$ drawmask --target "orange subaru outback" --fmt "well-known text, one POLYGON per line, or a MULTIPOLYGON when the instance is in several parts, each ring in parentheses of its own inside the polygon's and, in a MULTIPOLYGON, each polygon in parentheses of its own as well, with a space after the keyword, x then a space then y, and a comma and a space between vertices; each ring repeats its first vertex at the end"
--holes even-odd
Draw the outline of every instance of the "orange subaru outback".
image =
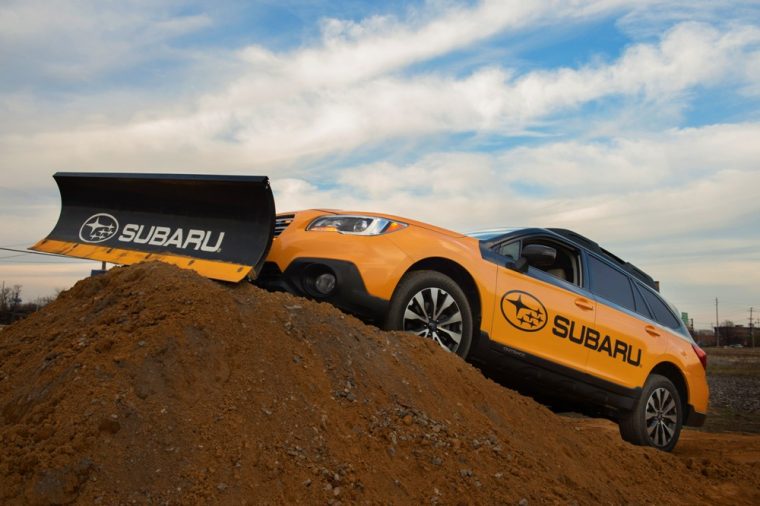
POLYGON ((501 370, 518 386, 552 392, 595 408, 618 422, 623 439, 669 451, 676 445, 682 425, 702 426, 707 410, 706 355, 694 342, 675 309, 661 297, 653 278, 582 236, 565 229, 503 229, 463 235, 405 218, 368 213, 313 210, 277 215, 274 241, 257 283, 328 302, 388 329, 400 329, 433 339, 443 347, 484 368, 501 370))

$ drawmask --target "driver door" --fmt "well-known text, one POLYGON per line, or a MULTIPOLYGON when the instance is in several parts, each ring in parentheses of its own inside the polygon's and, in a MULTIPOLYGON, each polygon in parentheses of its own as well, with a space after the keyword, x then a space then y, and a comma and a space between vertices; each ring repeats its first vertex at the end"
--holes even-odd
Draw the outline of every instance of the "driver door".
POLYGON ((540 268, 532 266, 524 273, 505 267, 499 267, 497 277, 497 295, 495 299, 494 318, 491 335, 492 340, 513 349, 581 372, 585 371, 589 350, 584 344, 588 328, 594 327, 596 304, 592 296, 572 281, 582 279, 580 268, 580 254, 575 249, 553 240, 536 240, 528 238, 516 242, 521 245, 516 248, 512 245, 501 245, 499 252, 518 251, 527 244, 545 244, 555 248, 564 255, 569 255, 566 261, 576 260, 575 272, 568 276, 571 282, 548 273, 558 271, 554 266, 540 268))

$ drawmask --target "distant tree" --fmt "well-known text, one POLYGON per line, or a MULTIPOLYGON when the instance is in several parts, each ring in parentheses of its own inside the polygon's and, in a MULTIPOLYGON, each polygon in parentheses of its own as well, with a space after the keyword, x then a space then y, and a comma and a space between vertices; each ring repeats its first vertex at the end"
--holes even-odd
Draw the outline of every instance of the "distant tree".
POLYGON ((21 303, 21 285, 15 284, 17 285, 5 286, 4 283, 0 289, 0 323, 5 324, 10 323, 13 319, 13 315, 14 313, 21 303))
POLYGON ((60 294, 64 290, 61 288, 56 288, 53 294, 45 296, 41 296, 34 299, 33 303, 37 310, 56 300, 60 294))
POLYGON ((4 283, 0 289, 0 311, 9 311, 16 305, 20 304, 21 285, 13 285, 5 286, 4 283))
POLYGON ((10 304, 11 310, 14 310, 22 303, 21 296, 22 285, 18 284, 14 284, 10 290, 10 304))
POLYGON ((22 291, 22 285, 17 284, 10 286, 3 286, 0 290, 0 324, 4 325, 9 324, 16 320, 21 319, 45 306, 56 299, 63 290, 59 288, 55 289, 53 294, 39 297, 30 302, 24 302, 21 297, 22 291))

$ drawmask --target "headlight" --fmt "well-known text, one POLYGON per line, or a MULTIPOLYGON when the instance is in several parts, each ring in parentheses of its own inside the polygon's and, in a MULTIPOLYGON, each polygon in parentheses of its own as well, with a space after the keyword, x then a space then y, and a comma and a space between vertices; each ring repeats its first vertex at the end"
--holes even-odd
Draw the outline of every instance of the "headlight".
POLYGON ((318 231, 337 232, 345 234, 372 236, 393 232, 407 227, 408 225, 404 223, 384 218, 363 216, 334 215, 336 216, 323 216, 316 219, 310 223, 306 230, 309 231, 318 231))

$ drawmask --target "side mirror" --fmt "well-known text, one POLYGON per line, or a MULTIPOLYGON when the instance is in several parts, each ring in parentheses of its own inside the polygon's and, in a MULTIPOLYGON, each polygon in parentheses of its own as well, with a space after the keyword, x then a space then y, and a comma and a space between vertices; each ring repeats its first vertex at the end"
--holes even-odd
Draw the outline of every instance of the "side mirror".
POLYGON ((522 256, 516 261, 506 266, 516 271, 523 273, 527 271, 529 266, 533 266, 539 268, 545 268, 554 264, 557 253, 556 249, 548 246, 536 244, 532 244, 524 247, 522 251, 522 256))
POLYGON ((524 247, 522 251, 522 256, 527 260, 529 265, 539 268, 547 268, 555 263, 557 253, 556 249, 548 246, 536 244, 532 244, 524 247))

